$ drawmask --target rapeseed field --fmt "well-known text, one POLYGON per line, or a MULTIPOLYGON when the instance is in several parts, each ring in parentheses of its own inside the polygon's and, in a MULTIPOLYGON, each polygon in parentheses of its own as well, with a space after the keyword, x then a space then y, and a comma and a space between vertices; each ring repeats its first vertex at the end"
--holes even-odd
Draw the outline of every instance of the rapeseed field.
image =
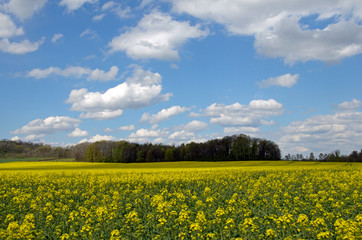
POLYGON ((361 164, 331 163, 246 162, 214 163, 181 163, 131 164, 51 163, 22 163, 0 163, 0 239, 358 239, 362 238, 361 164))

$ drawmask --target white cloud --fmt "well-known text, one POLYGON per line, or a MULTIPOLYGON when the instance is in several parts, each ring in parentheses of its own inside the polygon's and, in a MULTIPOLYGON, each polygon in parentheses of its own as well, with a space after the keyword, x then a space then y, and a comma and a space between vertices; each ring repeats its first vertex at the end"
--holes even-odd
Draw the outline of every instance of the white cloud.
POLYGON ((93 4, 97 2, 97 0, 60 0, 62 1, 58 4, 61 6, 65 6, 69 12, 76 10, 81 7, 86 3, 93 4))
POLYGON ((32 134, 30 135, 29 135, 23 138, 23 140, 28 141, 38 141, 42 138, 45 137, 45 134, 32 134))
POLYGON ((98 134, 94 136, 89 139, 86 138, 81 140, 79 143, 80 143, 90 142, 91 143, 99 141, 117 141, 117 138, 113 137, 114 136, 104 135, 103 136, 98 134))
POLYGON ((3 5, 3 7, 6 11, 11 13, 18 17, 18 18, 23 20, 29 18, 36 12, 43 8, 47 0, 10 0, 9 2, 3 5))
POLYGON ((0 12, 0 38, 7 38, 15 36, 23 35, 24 33, 23 28, 18 28, 8 15, 4 14, 0 12))
POLYGON ((88 90, 84 88, 71 91, 67 103, 72 104, 71 109, 72 111, 86 112, 81 115, 82 117, 89 116, 89 117, 98 116, 98 113, 106 113, 114 114, 118 113, 120 115, 122 110, 127 109, 135 109, 151 105, 160 101, 167 101, 171 95, 170 93, 165 94, 161 94, 162 88, 161 82, 162 78, 160 74, 144 70, 138 67, 137 66, 133 74, 133 75, 124 82, 110 89, 103 93, 99 92, 88 92, 88 90))
POLYGON ((208 31, 201 30, 199 25, 192 26, 187 22, 179 22, 174 20, 168 15, 157 11, 153 11, 142 19, 137 26, 116 37, 109 43, 110 51, 112 53, 119 51, 125 51, 128 56, 134 59, 146 59, 150 58, 164 60, 172 60, 179 59, 178 48, 189 39, 202 37, 208 35, 208 31))
POLYGON ((192 112, 190 112, 188 116, 189 117, 193 118, 197 117, 201 117, 202 115, 203 114, 192 112))
POLYGON ((51 40, 53 43, 57 43, 56 42, 64 37, 63 34, 59 33, 58 34, 54 34, 51 40))
POLYGON ((116 3, 113 1, 108 1, 110 2, 106 2, 102 7, 101 10, 104 11, 112 9, 115 5, 116 3))
POLYGON ((119 70, 117 66, 112 66, 108 72, 106 72, 103 70, 97 69, 99 68, 92 70, 93 69, 77 66, 70 66, 64 69, 61 69, 57 67, 50 67, 45 69, 41 69, 37 68, 30 71, 27 74, 28 77, 33 77, 37 79, 46 78, 50 76, 51 75, 57 75, 65 77, 82 78, 83 76, 87 76, 87 80, 108 81, 117 79, 116 78, 119 70))
POLYGON ((195 120, 190 122, 184 127, 185 132, 186 131, 191 132, 197 132, 205 130, 207 128, 208 124, 204 122, 195 120))
POLYGON ((181 131, 177 131, 173 133, 169 136, 169 139, 174 140, 189 140, 195 138, 195 134, 194 132, 190 132, 183 130, 181 131))
POLYGON ((126 126, 122 126, 118 128, 119 130, 124 131, 132 131, 136 128, 135 127, 134 125, 128 125, 126 126))
POLYGON ((105 130, 104 128, 104 132, 113 132, 115 131, 110 128, 106 128, 105 130))
POLYGON ((64 116, 51 116, 45 119, 36 119, 30 122, 21 128, 14 131, 12 134, 36 135, 45 134, 53 134, 58 132, 74 130, 76 128, 77 128, 81 121, 78 119, 76 119, 64 116))
POLYGON ((357 108, 362 107, 362 102, 356 99, 354 99, 350 102, 344 102, 338 105, 338 108, 342 110, 352 110, 357 108))
POLYGON ((307 152, 308 152, 311 150, 309 149, 301 146, 297 146, 293 149, 298 152, 304 152, 302 153, 307 152))
POLYGON ((89 135, 89 133, 87 131, 79 129, 80 128, 76 128, 72 133, 68 134, 68 137, 84 137, 89 135))
POLYGON ((211 21, 224 25, 231 34, 244 35, 255 35, 256 39, 255 46, 259 53, 273 58, 278 57, 284 58, 284 61, 289 64, 299 61, 303 62, 313 60, 318 60, 328 62, 335 62, 347 57, 362 53, 362 49, 361 45, 362 27, 359 25, 362 19, 362 2, 359 0, 321 0, 317 1, 311 0, 302 1, 298 0, 277 0, 261 1, 247 0, 243 1, 237 0, 200 0, 196 1, 190 0, 169 0, 173 5, 173 11, 179 13, 187 13, 191 15, 204 20, 211 21), (306 26, 302 26, 299 20, 305 17, 316 17, 316 20, 311 20, 318 24, 320 20, 330 20, 335 23, 321 29, 310 29, 306 26))
POLYGON ((281 115, 283 112, 283 105, 273 99, 267 100, 254 100, 249 103, 249 105, 242 105, 237 102, 231 105, 217 104, 215 103, 209 106, 205 110, 205 115, 211 117, 210 123, 225 126, 244 126, 255 127, 263 124, 263 120, 268 117, 273 116, 281 115))
POLYGON ((128 137, 131 138, 156 138, 160 137, 165 136, 166 132, 159 130, 161 129, 156 130, 150 129, 140 129, 133 133, 128 137))
POLYGON ((176 64, 172 63, 171 65, 170 63, 170 68, 173 69, 177 69, 180 67, 176 64))
POLYGON ((92 112, 82 113, 80 114, 80 118, 85 119, 91 119, 102 120, 113 119, 122 115, 123 114, 123 110, 117 110, 113 111, 109 110, 103 110, 105 111, 96 112, 92 112))
POLYGON ((61 72, 61 69, 53 67, 49 67, 49 68, 43 70, 38 68, 34 69, 27 73, 28 78, 29 77, 33 77, 37 79, 45 78, 49 77, 50 74, 61 72))
POLYGON ((314 152, 321 151, 325 153, 329 153, 333 150, 338 149, 347 154, 353 150, 357 150, 361 148, 362 126, 362 112, 342 112, 328 115, 320 115, 314 116, 302 121, 296 121, 281 129, 283 135, 278 142, 285 153, 294 152, 296 147, 302 147, 314 152))
POLYGON ((113 80, 115 79, 117 75, 119 70, 118 67, 114 66, 112 66, 108 72, 104 72, 103 70, 96 69, 91 72, 88 78, 88 80, 95 80, 106 81, 113 80))
POLYGON ((153 124, 163 121, 167 120, 171 117, 182 113, 190 109, 187 109, 189 108, 178 106, 173 106, 167 109, 162 109, 161 111, 156 114, 149 115, 148 113, 144 113, 141 119, 141 121, 145 122, 145 121, 150 123, 153 124))
POLYGON ((10 140, 13 141, 17 141, 22 140, 17 136, 12 137, 10 140))
POLYGON ((40 40, 36 42, 31 42, 28 40, 24 40, 20 42, 11 42, 7 39, 5 38, 0 40, 0 51, 13 54, 24 54, 38 50, 39 46, 44 43, 45 38, 43 38, 40 40))
POLYGON ((122 6, 119 2, 109 1, 102 6, 101 10, 104 11, 109 11, 115 14, 119 17, 121 18, 125 18, 128 17, 131 11, 130 7, 126 6, 127 7, 122 8, 122 6))
POLYGON ((323 29, 310 29, 305 26, 300 26, 298 17, 290 17, 282 20, 272 29, 268 29, 256 35, 255 47, 259 53, 272 58, 283 57, 286 64, 293 64, 298 61, 304 62, 314 60, 320 60, 326 62, 337 62, 345 58, 362 53, 362 26, 352 22, 342 21, 335 23, 329 25, 323 29))
POLYGON ((80 37, 87 37, 89 39, 94 39, 98 37, 98 35, 95 31, 88 28, 89 29, 84 30, 80 35, 80 37))
POLYGON ((317 15, 319 19, 327 19, 334 16, 351 17, 358 20, 362 18, 362 3, 358 0, 352 0, 348 1, 342 0, 321 0, 317 1, 311 0, 302 1, 296 0, 276 0, 262 1, 246 0, 242 1, 238 0, 200 0, 196 1, 192 0, 170 0, 173 5, 173 11, 180 13, 187 13, 201 19, 213 21, 225 25, 229 32, 235 34, 252 35, 273 27, 282 19, 288 16, 309 16, 313 14, 317 15))
POLYGON ((224 130, 224 135, 228 136, 233 135, 240 134, 244 134, 248 135, 253 136, 257 133, 259 132, 259 128, 255 127, 225 127, 224 130))
POLYGON ((263 87, 265 88, 273 86, 287 87, 289 88, 296 84, 298 80, 299 76, 299 74, 296 74, 292 75, 289 73, 279 76, 275 77, 272 77, 267 79, 260 82, 258 82, 259 87, 263 87))
POLYGON ((91 19, 94 21, 99 21, 103 19, 106 15, 104 14, 98 14, 100 15, 96 15, 91 19))

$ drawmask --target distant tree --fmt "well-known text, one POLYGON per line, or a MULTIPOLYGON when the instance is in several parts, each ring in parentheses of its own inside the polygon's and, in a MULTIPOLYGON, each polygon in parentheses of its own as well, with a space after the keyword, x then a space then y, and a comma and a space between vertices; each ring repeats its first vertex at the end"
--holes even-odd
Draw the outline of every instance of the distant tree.
POLYGON ((175 156, 174 152, 175 154, 175 149, 173 148, 168 148, 165 152, 165 161, 175 161, 175 156))
POLYGON ((153 156, 152 149, 148 149, 148 150, 146 154, 146 162, 153 162, 153 156))
POLYGON ((256 139, 254 139, 252 144, 251 153, 251 158, 252 160, 256 160, 258 155, 258 143, 256 139))
POLYGON ((142 150, 139 150, 137 153, 136 163, 137 162, 143 162, 144 160, 144 154, 142 150))
POLYGON ((192 161, 192 160, 196 160, 196 155, 197 157, 196 150, 196 143, 192 142, 188 144, 187 143, 185 150, 185 160, 192 161))
POLYGON ((76 161, 86 161, 86 152, 90 143, 86 143, 88 142, 84 143, 81 143, 71 147, 71 152, 72 152, 74 156, 76 161))
POLYGON ((99 149, 97 145, 97 143, 93 143, 89 145, 87 150, 86 153, 86 161, 91 162, 103 162, 103 157, 102 153, 99 149))
POLYGON ((311 152, 309 158, 310 161, 315 161, 315 158, 313 152, 311 152))
POLYGON ((114 162, 118 162, 118 163, 122 162, 122 154, 121 147, 122 146, 116 145, 113 151, 113 160, 114 162))
POLYGON ((234 158, 234 160, 250 160, 251 158, 251 141, 249 137, 245 135, 239 135, 233 142, 231 149, 231 152, 234 158))
POLYGON ((183 145, 182 143, 179 147, 179 160, 181 161, 185 161, 186 151, 184 143, 183 145))

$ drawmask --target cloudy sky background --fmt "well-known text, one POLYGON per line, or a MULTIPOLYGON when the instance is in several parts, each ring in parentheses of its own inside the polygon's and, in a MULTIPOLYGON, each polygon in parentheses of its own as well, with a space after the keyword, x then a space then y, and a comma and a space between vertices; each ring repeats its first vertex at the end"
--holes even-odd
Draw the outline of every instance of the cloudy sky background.
POLYGON ((38 142, 62 146, 87 141, 124 139, 129 141, 174 144, 202 141, 240 133, 275 141, 281 148, 283 153, 328 153, 337 149, 346 154, 362 148, 362 54, 362 0, 274 0, 264 1, 242 0, 202 0, 126 1, 68 0, 55 1, 39 0, 1 0, 0 5, 0 91, 1 113, 0 138, 38 142))

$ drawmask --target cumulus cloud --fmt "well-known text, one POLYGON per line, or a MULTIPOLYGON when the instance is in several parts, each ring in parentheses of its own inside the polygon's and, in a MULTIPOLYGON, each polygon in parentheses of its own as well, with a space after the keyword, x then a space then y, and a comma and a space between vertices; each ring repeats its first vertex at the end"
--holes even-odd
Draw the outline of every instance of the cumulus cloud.
POLYGON ((29 135, 23 138, 23 140, 28 141, 40 141, 41 138, 45 137, 45 134, 32 134, 30 135, 29 135))
POLYGON ((128 137, 133 139, 138 138, 156 138, 161 137, 167 135, 167 132, 159 129, 158 130, 152 129, 140 129, 133 133, 128 137))
POLYGON ((84 137, 89 135, 89 134, 86 130, 82 130, 78 128, 75 128, 77 129, 73 129, 75 130, 69 134, 68 133, 68 137, 84 137))
POLYGON ((280 138, 279 143, 284 152, 293 152, 297 147, 301 148, 302 147, 310 150, 311 151, 321 150, 323 152, 327 153, 334 149, 338 149, 347 154, 354 150, 361 149, 362 125, 362 112, 338 112, 338 113, 327 115, 320 115, 314 116, 302 121, 296 121, 281 129, 283 136, 280 138))
POLYGON ((104 14, 98 14, 100 15, 96 15, 91 19, 94 21, 99 21, 103 19, 106 15, 104 14))
MULTIPOLYGON (((15 42, 8 39, 16 36, 24 35, 24 31, 22 27, 17 27, 9 16, 0 12, 0 51, 7 53, 14 54, 24 54, 36 51, 44 42, 45 38, 44 37, 39 40, 35 42, 32 42, 28 40, 24 40, 15 42)), ((0 9, 2 8, 8 11, 12 12, 15 8, 14 6, 20 6, 23 2, 25 7, 28 6, 30 7, 34 5, 34 12, 39 1, 34 1, 12 0, 6 4, 0 5, 0 9)), ((20 11, 24 7, 19 7, 20 11)), ((12 13, 16 14, 15 12, 12 13)))
POLYGON ((159 112, 156 114, 149 115, 148 113, 143 114, 141 121, 146 122, 148 122, 152 124, 158 123, 162 121, 168 120, 171 117, 182 113, 190 109, 187 109, 189 108, 178 106, 173 106, 167 109, 163 109, 159 112))
POLYGON ((101 10, 103 11, 107 11, 111 12, 115 14, 119 17, 121 18, 125 18, 128 17, 131 11, 130 7, 126 6, 124 7, 123 8, 121 3, 112 1, 109 1, 102 6, 101 10))
POLYGON ((189 117, 193 118, 200 117, 203 115, 201 113, 191 112, 190 112, 188 116, 189 117))
POLYGON ((170 140, 189 140, 195 138, 195 134, 196 133, 187 131, 183 130, 180 130, 182 131, 177 131, 171 134, 169 137, 170 140))
POLYGON ((338 105, 337 107, 342 110, 352 110, 357 108, 362 107, 362 102, 356 99, 354 99, 350 102, 344 102, 338 105))
POLYGON ((58 34, 54 34, 51 40, 53 43, 57 43, 56 42, 64 37, 63 34, 59 33, 58 34))
POLYGON ((47 1, 48 0, 30 0, 32 1, 26 0, 10 0, 10 1, 2 6, 4 10, 13 14, 22 20, 29 18, 35 13, 42 9, 47 1))
POLYGON ((118 128, 119 130, 124 131, 132 131, 136 128, 135 127, 134 125, 128 125, 126 126, 122 126, 118 128))
POLYGON ((130 134, 127 140, 133 142, 138 142, 142 143, 149 142, 159 142, 163 140, 169 133, 167 129, 162 129, 164 130, 158 129, 140 129, 135 132, 130 134))
POLYGON ((79 143, 91 142, 89 143, 91 143, 99 141, 117 141, 117 138, 113 137, 114 136, 104 135, 103 136, 98 134, 94 136, 89 139, 85 138, 80 141, 79 143))
POLYGON ((352 22, 342 21, 335 23, 329 25, 323 29, 310 29, 305 26, 300 26, 298 17, 290 17, 282 20, 272 29, 268 29, 256 35, 255 45, 257 52, 272 58, 283 57, 286 64, 293 64, 298 61, 304 62, 314 60, 320 60, 326 62, 337 62, 345 58, 362 53, 362 26, 352 22))
POLYGON ((76 119, 64 116, 50 116, 50 117, 43 119, 36 119, 30 122, 21 128, 16 130, 11 133, 13 134, 36 135, 45 134, 53 134, 58 132, 69 131, 73 130, 78 127, 81 121, 78 119, 76 119))
POLYGON ((112 119, 120 116, 123 114, 123 110, 114 110, 116 111, 108 110, 103 110, 105 111, 96 112, 92 112, 82 113, 80 114, 80 118, 85 119, 92 119, 101 120, 112 119))
POLYGON ((118 51, 124 51, 130 57, 134 59, 146 59, 150 58, 164 60, 175 60, 179 59, 178 49, 189 39, 202 37, 208 35, 208 31, 201 30, 200 25, 192 26, 187 22, 180 22, 173 20, 169 15, 156 11, 154 11, 143 17, 136 27, 132 28, 118 36, 113 38, 109 45, 111 54, 118 51))
POLYGON ((62 1, 58 4, 61 6, 62 6, 66 7, 68 12, 71 12, 76 10, 81 7, 86 3, 93 4, 97 2, 97 0, 60 0, 62 1))
POLYGON ((256 135, 256 133, 259 133, 259 128, 255 127, 225 127, 224 130, 224 135, 228 136, 233 135, 242 134, 246 134, 252 136, 256 135))
POLYGON ((184 127, 185 132, 186 131, 191 132, 199 132, 205 130, 207 128, 208 124, 204 122, 195 120, 190 122, 184 127))
POLYGON ((24 54, 36 51, 37 49, 38 51, 39 46, 42 45, 45 39, 46 38, 43 38, 40 40, 36 42, 31 42, 28 40, 24 40, 20 42, 11 42, 6 38, 0 40, 0 50, 7 53, 16 54, 21 55, 19 54, 24 54))
POLYGON ((23 29, 22 27, 18 28, 8 15, 4 14, 0 12, 0 38, 7 38, 15 36, 23 35, 24 33, 23 29))
POLYGON ((214 103, 207 107, 204 112, 205 112, 206 116, 211 117, 210 123, 225 126, 243 126, 254 127, 262 125, 264 119, 273 116, 281 115, 283 112, 283 105, 273 99, 268 100, 255 100, 251 101, 248 105, 242 105, 237 102, 231 105, 218 104, 214 103))
POLYGON ((194 0, 171 0, 173 12, 182 13, 187 13, 191 15, 204 20, 211 21, 224 25, 231 34, 256 36, 255 46, 258 52, 269 57, 282 57, 286 63, 291 64, 298 61, 302 61, 319 60, 327 62, 335 62, 347 57, 361 53, 361 42, 362 30, 360 24, 362 17, 362 5, 361 1, 357 0, 346 1, 342 0, 323 0, 317 1, 309 0, 305 1, 293 0, 286 1, 282 0, 259 1, 219 0, 210 1, 206 0, 192 1, 194 0), (315 22, 321 20, 330 19, 334 22, 325 28, 318 29, 310 29, 302 24, 302 17, 316 17, 315 22))
POLYGON ((50 76, 51 75, 56 75, 64 77, 70 77, 79 79, 85 76, 87 76, 87 80, 104 81, 108 81, 115 80, 117 76, 119 69, 117 66, 112 66, 108 72, 106 72, 97 68, 93 70, 92 69, 79 66, 70 66, 64 69, 61 69, 57 67, 51 67, 44 69, 38 69, 40 68, 33 69, 27 73, 27 77, 32 77, 37 79, 46 78, 50 76))
POLYGON ((72 111, 87 112, 81 114, 81 117, 88 117, 100 119, 110 119, 109 114, 113 117, 120 116, 124 109, 135 109, 151 105, 161 101, 167 101, 171 95, 170 93, 165 94, 161 94, 162 88, 161 82, 162 78, 160 74, 144 70, 139 67, 136 67, 132 76, 130 77, 124 82, 114 87, 109 89, 103 93, 99 92, 89 92, 86 88, 72 90, 66 102, 72 104, 71 109, 72 111), (102 118, 105 114, 107 118, 102 118))
POLYGON ((43 134, 41 134, 35 135, 37 134, 32 134, 21 138, 17 136, 12 137, 11 140, 14 141, 18 141, 20 140, 25 141, 40 142, 44 142, 43 138, 47 135, 43 134))
POLYGON ((118 67, 114 66, 112 66, 108 72, 106 72, 102 70, 96 69, 90 72, 89 77, 88 75, 88 80, 95 80, 106 81, 113 80, 115 79, 117 75, 119 70, 118 67))
POLYGON ((272 77, 267 79, 260 82, 258 82, 259 87, 265 88, 273 86, 287 87, 289 88, 296 84, 298 80, 299 76, 299 74, 296 74, 292 75, 289 73, 279 76, 275 77, 272 77))

